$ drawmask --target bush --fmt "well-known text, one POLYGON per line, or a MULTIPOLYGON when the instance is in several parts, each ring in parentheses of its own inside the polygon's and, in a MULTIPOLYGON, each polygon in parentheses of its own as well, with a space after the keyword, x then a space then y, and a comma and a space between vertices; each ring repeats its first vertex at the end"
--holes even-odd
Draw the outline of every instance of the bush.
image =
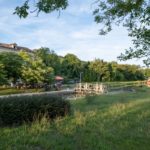
POLYGON ((24 122, 31 122, 38 118, 39 119, 46 115, 47 118, 49 119, 53 119, 59 116, 64 116, 70 112, 70 103, 62 98, 57 96, 43 95, 39 95, 37 96, 29 96, 13 97, 1 98, 0 101, 0 124, 1 126, 8 125, 19 125, 23 123, 24 122))

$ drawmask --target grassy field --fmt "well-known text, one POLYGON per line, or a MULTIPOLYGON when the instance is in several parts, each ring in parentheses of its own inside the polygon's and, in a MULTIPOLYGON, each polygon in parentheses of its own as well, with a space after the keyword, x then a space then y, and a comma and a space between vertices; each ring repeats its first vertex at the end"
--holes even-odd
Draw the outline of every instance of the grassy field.
POLYGON ((122 93, 114 95, 110 95, 96 96, 92 98, 82 99, 75 101, 71 101, 72 109, 72 114, 63 118, 59 118, 53 122, 48 122, 45 118, 40 122, 35 122, 31 125, 23 125, 19 127, 5 128, 0 128, 0 150, 150 150, 150 89, 142 88, 135 93, 122 93))
POLYGON ((7 88, 5 89, 0 89, 0 96, 5 95, 15 94, 28 93, 34 93, 44 91, 43 89, 21 89, 11 88, 7 88))

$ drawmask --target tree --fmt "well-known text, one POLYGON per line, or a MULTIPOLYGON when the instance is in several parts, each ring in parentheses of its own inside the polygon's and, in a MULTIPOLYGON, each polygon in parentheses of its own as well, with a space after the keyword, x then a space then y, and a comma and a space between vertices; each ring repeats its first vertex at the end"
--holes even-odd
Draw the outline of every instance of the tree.
POLYGON ((66 8, 68 4, 68 0, 35 0, 37 1, 33 0, 25 0, 25 1, 22 6, 17 6, 15 10, 14 14, 16 14, 21 18, 26 18, 29 14, 30 13, 36 13, 37 15, 41 12, 48 13, 55 11, 55 10, 58 11, 62 10, 66 8), (33 6, 34 6, 34 10, 31 10, 33 6))
POLYGON ((79 75, 81 71, 81 61, 77 58, 78 57, 72 54, 67 54, 64 58, 62 64, 62 74, 63 74, 69 78, 79 78, 79 75))
POLYGON ((35 55, 36 55, 43 60, 43 62, 46 66, 51 67, 55 70, 54 71, 55 75, 56 75, 60 74, 61 70, 61 66, 60 59, 56 53, 52 50, 51 50, 48 48, 42 47, 42 48, 35 50, 35 55))
POLYGON ((110 81, 111 80, 111 76, 110 72, 109 68, 110 70, 109 66, 110 67, 108 63, 104 62, 105 61, 98 59, 93 60, 95 61, 90 62, 89 68, 93 74, 93 77, 96 76, 96 81, 110 81))
POLYGON ((16 53, 10 52, 2 52, 4 53, 0 53, 0 64, 2 64, 6 74, 6 78, 9 80, 11 80, 11 82, 15 83, 21 76, 21 67, 23 63, 23 59, 16 53))
POLYGON ((46 66, 47 66, 51 65, 49 63, 49 57, 50 49, 48 48, 42 47, 39 49, 37 49, 34 51, 36 56, 41 58, 43 62, 46 66))
POLYGON ((53 68, 49 67, 46 66, 40 58, 32 54, 27 53, 22 51, 22 52, 19 53, 19 54, 22 58, 24 61, 24 62, 21 68, 22 75, 22 79, 27 83, 34 85, 36 83, 47 83, 51 81, 51 77, 53 72, 53 68))
POLYGON ((111 61, 112 71, 112 81, 124 81, 125 79, 124 74, 125 73, 120 70, 120 68, 121 68, 119 64, 118 63, 113 61, 112 63, 111 61))
POLYGON ((5 72, 3 64, 0 64, 0 85, 5 84, 3 83, 7 83, 6 74, 6 72, 5 72))
POLYGON ((89 61, 87 62, 81 62, 82 64, 82 69, 81 67, 83 74, 82 80, 85 82, 89 82, 94 81, 94 78, 91 77, 91 73, 89 69, 89 66, 90 62, 89 61))
MULTIPOLYGON (((129 50, 126 50, 125 54, 121 54, 118 58, 121 60, 125 60, 135 58, 141 58, 145 57, 144 62, 146 65, 150 65, 150 4, 149 0, 98 0, 94 3, 98 6, 97 7, 93 13, 95 18, 96 22, 104 25, 104 27, 100 30, 100 34, 104 35, 112 30, 112 26, 115 25, 120 25, 120 24, 128 28, 129 34, 133 39, 133 42, 134 46, 132 49, 130 46, 129 50)), ((29 2, 33 2, 35 7, 35 10, 30 13, 36 12, 37 14, 41 12, 49 13, 55 10, 65 9, 68 5, 68 1, 66 0, 39 0, 35 1, 31 0, 26 0, 22 6, 20 7, 16 7, 15 14, 17 14, 21 19, 21 17, 26 18, 28 15, 30 11, 29 11, 31 6, 29 2)))
POLYGON ((147 80, 148 77, 149 79, 150 77, 150 68, 145 68, 147 69, 143 69, 143 72, 147 80))
POLYGON ((105 34, 111 31, 113 25, 120 25, 120 24, 127 28, 129 32, 129 37, 130 35, 133 39, 134 48, 129 47, 129 50, 126 50, 125 54, 121 54, 118 58, 121 60, 125 60, 135 58, 139 58, 146 57, 143 62, 147 65, 148 65, 150 64, 150 2, 147 0, 98 0, 97 3, 98 3, 98 7, 97 8, 94 12, 95 17, 95 21, 98 23, 104 24, 104 28, 100 29, 100 34, 105 34))
POLYGON ((139 66, 135 65, 131 65, 112 63, 112 65, 114 72, 113 70, 114 74, 114 81, 129 81, 144 80, 145 78, 142 70, 139 66))

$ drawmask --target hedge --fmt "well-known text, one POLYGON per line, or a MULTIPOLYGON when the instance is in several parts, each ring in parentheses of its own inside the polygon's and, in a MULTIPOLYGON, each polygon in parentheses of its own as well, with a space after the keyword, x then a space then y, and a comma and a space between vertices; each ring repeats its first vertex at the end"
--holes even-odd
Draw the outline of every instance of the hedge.
POLYGON ((26 96, 14 97, 0 98, 0 126, 9 125, 19 125, 25 122, 31 122, 38 118, 39 119, 44 116, 47 115, 45 116, 49 119, 53 119, 59 116, 64 116, 69 113, 70 113, 70 103, 62 98, 62 97, 46 95, 41 95, 35 96, 26 96))

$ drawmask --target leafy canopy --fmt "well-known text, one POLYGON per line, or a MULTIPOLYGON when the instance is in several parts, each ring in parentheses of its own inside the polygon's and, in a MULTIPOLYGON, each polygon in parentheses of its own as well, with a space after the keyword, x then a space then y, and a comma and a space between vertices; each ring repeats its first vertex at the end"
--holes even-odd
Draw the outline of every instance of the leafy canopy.
POLYGON ((40 49, 36 49, 35 51, 35 55, 40 58, 42 59, 43 63, 47 66, 51 67, 55 70, 54 74, 55 72, 55 75, 59 75, 60 73, 59 69, 60 71, 61 67, 60 69, 61 65, 60 67, 61 63, 60 65, 60 59, 54 51, 49 49, 50 48, 42 47, 40 49))
POLYGON ((62 10, 66 8, 68 4, 68 0, 25 0, 25 1, 22 6, 17 6, 15 9, 14 15, 15 14, 16 14, 21 18, 25 18, 31 13, 36 13, 37 15, 41 12, 48 13, 50 13, 56 10, 57 11, 58 11, 62 10), (32 8, 32 4, 34 8, 33 10, 31 10, 32 8))
POLYGON ((6 73, 4 69, 4 65, 0 63, 0 85, 6 83, 7 83, 6 77, 6 73))
POLYGON ((16 82, 18 78, 19 80, 20 76, 21 70, 22 63, 23 65, 23 60, 20 56, 13 52, 4 52, 0 53, 0 64, 2 64, 0 70, 2 67, 6 75, 5 76, 10 80, 12 80, 12 82, 16 82))
POLYGON ((144 62, 146 65, 150 65, 150 1, 146 0, 99 0, 97 1, 98 5, 97 9, 94 11, 95 21, 104 25, 104 27, 100 29, 100 34, 104 35, 112 30, 113 25, 122 25, 128 29, 129 35, 133 38, 133 42, 134 46, 132 49, 130 46, 129 50, 126 50, 125 54, 121 54, 118 58, 121 60, 125 60, 135 58, 140 58, 145 57, 144 62))
POLYGON ((35 55, 27 53, 28 52, 21 51, 23 52, 19 52, 20 58, 21 56, 24 61, 24 63, 21 68, 21 72, 23 80, 27 83, 45 83, 50 81, 51 73, 53 73, 53 69, 54 68, 48 67, 42 62, 42 59, 41 59, 35 55))

